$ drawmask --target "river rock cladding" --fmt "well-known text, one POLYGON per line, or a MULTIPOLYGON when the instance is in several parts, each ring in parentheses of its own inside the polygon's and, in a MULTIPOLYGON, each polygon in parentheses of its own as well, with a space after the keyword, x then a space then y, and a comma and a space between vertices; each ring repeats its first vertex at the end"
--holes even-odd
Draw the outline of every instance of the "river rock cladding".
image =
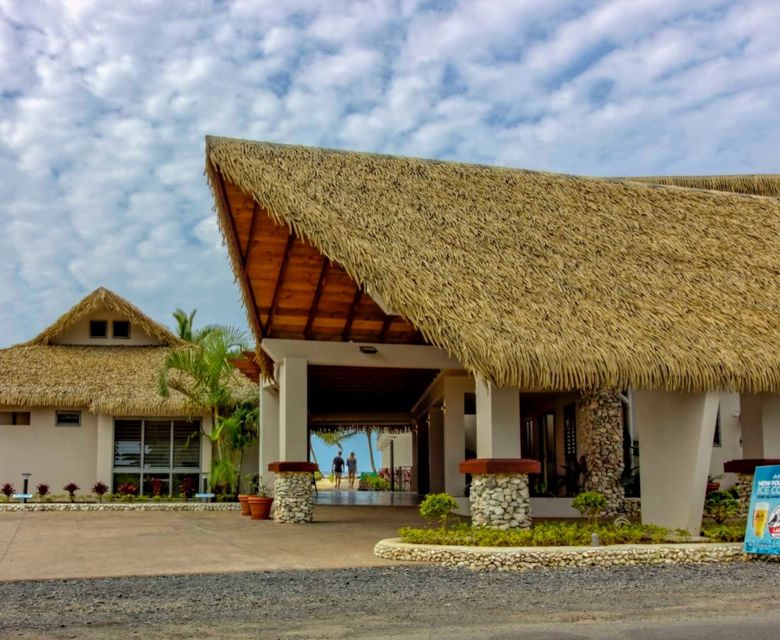
POLYGON ((585 484, 586 490, 599 492, 605 496, 607 503, 606 515, 613 515, 623 510, 624 492, 622 476, 624 466, 623 453, 623 415, 621 401, 618 392, 600 389, 600 390, 582 391, 577 406, 577 419, 581 453, 585 456, 588 469, 588 474, 585 484))
POLYGON ((275 497, 273 507, 273 513, 275 521, 283 523, 307 523, 312 521, 313 509, 312 484, 312 475, 308 472, 278 472, 275 478, 275 497))
POLYGON ((529 493, 527 475, 521 474, 479 474, 473 476, 470 493, 472 522, 475 526, 485 526, 498 529, 505 529, 531 526, 529 493))

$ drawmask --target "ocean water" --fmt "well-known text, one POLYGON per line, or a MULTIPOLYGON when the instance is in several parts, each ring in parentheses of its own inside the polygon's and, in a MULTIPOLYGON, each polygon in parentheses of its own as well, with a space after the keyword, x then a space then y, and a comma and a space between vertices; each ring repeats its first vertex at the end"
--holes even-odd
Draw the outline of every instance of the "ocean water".
MULTIPOLYGON (((368 447, 368 439, 365 434, 359 433, 343 441, 342 457, 346 460, 349 453, 354 451, 358 461, 358 473, 372 471, 370 461, 368 447)), ((338 447, 327 445, 313 433, 311 437, 316 460, 322 473, 326 475, 330 472, 332 461, 339 451, 338 447)), ((378 434, 374 433, 372 439, 375 463, 378 471, 380 467, 380 455, 376 445, 378 434)))

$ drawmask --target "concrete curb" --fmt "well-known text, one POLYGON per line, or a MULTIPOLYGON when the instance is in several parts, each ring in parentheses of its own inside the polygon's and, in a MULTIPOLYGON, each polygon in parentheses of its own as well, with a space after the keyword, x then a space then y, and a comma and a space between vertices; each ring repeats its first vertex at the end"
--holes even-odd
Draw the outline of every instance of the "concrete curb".
POLYGON ((380 540, 375 547, 374 552, 376 556, 387 559, 433 563, 451 567, 463 567, 504 571, 521 571, 531 569, 571 567, 593 567, 689 564, 736 562, 749 560, 753 557, 743 553, 741 543, 691 543, 669 544, 617 545, 597 547, 478 547, 412 544, 401 542, 400 538, 380 540))
POLYGON ((180 511, 238 511, 240 507, 239 503, 210 503, 182 502, 158 503, 153 502, 149 503, 54 503, 0 504, 0 513, 7 512, 31 512, 70 511, 87 512, 94 511, 180 511))

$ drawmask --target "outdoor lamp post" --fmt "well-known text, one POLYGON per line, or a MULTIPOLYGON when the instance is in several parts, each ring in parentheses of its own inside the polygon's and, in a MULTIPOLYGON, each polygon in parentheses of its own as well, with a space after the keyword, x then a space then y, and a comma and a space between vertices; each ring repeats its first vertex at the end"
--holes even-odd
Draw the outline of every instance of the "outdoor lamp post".
POLYGON ((22 501, 26 504, 28 499, 27 496, 29 495, 28 491, 29 483, 29 479, 32 474, 28 472, 21 474, 23 478, 23 493, 24 497, 22 501))

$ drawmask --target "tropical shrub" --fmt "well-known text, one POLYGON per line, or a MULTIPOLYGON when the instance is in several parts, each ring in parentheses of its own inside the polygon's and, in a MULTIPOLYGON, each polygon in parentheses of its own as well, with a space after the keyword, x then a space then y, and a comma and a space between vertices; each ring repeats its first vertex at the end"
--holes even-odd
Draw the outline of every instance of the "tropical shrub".
POLYGON ((420 515, 429 520, 438 520, 442 529, 447 530, 448 520, 454 510, 458 508, 458 503, 453 497, 446 493, 439 493, 437 494, 429 494, 422 502, 419 508, 420 515))
POLYGON ((572 500, 572 507, 579 512, 581 516, 588 518, 591 525, 595 526, 599 517, 606 508, 607 504, 605 496, 598 492, 590 491, 581 493, 572 500))
POLYGON ((377 475, 371 474, 362 474, 358 484, 358 490, 365 491, 389 491, 390 487, 389 481, 377 475))
POLYGON ((36 487, 38 497, 43 502, 46 496, 50 494, 50 486, 45 483, 39 483, 36 487))
POLYGON ((11 496, 16 492, 12 484, 8 483, 4 483, 1 488, 0 486, 0 491, 5 497, 6 502, 10 501, 11 496))
POLYGON ((618 528, 602 524, 594 528, 589 524, 578 522, 541 522, 528 529, 518 529, 498 530, 461 524, 445 529, 403 528, 398 530, 403 542, 422 544, 433 544, 490 547, 525 546, 587 546, 591 544, 591 535, 595 530, 602 545, 650 543, 657 544, 667 541, 670 532, 666 528, 650 525, 634 524, 618 528))
POLYGON ((196 491, 195 481, 189 476, 184 476, 179 486, 179 491, 186 501, 193 497, 196 491))
POLYGON ((160 497, 162 491, 163 481, 158 478, 152 478, 150 481, 151 488, 153 497, 160 497))
POLYGON ((75 493, 81 488, 73 482, 66 484, 62 489, 67 492, 68 496, 69 496, 70 502, 75 502, 75 493))
POLYGON ((702 526, 702 535, 713 541, 724 542, 743 542, 746 528, 746 522, 744 521, 719 524, 706 524, 702 526))
POLYGON ((107 485, 101 481, 99 481, 94 484, 92 488, 92 492, 97 496, 98 502, 102 502, 109 489, 107 485))
POLYGON ((718 524, 724 523, 728 518, 736 516, 739 511, 739 501, 728 491, 713 491, 708 493, 705 502, 704 509, 705 515, 711 518, 718 524))
POLYGON ((117 487, 117 492, 121 497, 125 499, 129 499, 135 497, 138 493, 138 486, 131 482, 124 482, 117 487))

